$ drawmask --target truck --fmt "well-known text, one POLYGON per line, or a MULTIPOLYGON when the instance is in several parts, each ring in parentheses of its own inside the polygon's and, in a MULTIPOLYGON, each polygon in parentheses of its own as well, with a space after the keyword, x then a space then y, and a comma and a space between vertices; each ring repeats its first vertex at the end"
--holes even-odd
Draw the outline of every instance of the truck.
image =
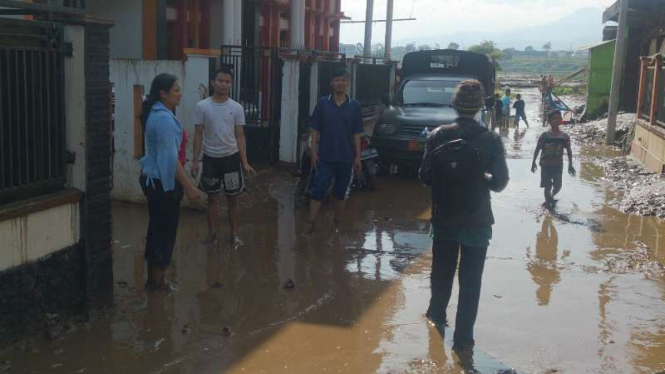
MULTIPOLYGON (((404 56, 400 77, 401 81, 398 91, 392 99, 385 95, 383 101, 386 108, 374 128, 370 145, 378 151, 380 163, 384 166, 391 165, 419 166, 423 156, 427 137, 431 131, 441 125, 453 123, 458 116, 452 105, 453 95, 460 81, 475 79, 483 84, 487 97, 486 103, 493 102, 496 76, 494 64, 490 56, 473 52, 446 49, 411 52, 404 56)), ((478 114, 477 121, 488 127, 489 115, 486 108, 478 114)))

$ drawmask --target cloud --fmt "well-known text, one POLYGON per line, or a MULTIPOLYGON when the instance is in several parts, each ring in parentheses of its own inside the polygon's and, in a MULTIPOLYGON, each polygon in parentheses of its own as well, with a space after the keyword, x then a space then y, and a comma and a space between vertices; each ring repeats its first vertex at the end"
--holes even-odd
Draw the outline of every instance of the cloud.
MULTIPOLYGON (((417 40, 422 37, 481 31, 494 31, 499 32, 526 27, 531 27, 557 20, 573 13, 580 9, 592 7, 604 9, 613 4, 615 0, 436 0, 394 0, 394 18, 415 17, 418 21, 395 22, 393 28, 393 40, 417 40)), ((364 40, 364 24, 342 24, 341 39, 343 43, 355 44, 364 40)), ((366 0, 342 0, 343 11, 354 20, 365 20, 366 0)), ((373 29, 373 43, 383 43, 385 36, 385 23, 375 23, 373 29)), ((385 19, 387 0, 375 0, 374 11, 374 19, 385 19)), ((593 23, 601 20, 588 20, 593 23)))

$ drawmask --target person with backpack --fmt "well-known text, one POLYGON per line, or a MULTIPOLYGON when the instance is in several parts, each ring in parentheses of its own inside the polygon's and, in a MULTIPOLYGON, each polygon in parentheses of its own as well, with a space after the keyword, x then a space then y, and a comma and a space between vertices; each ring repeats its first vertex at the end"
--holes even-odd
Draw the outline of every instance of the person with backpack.
POLYGON ((426 316, 438 329, 448 324, 446 310, 450 300, 454 278, 459 260, 459 299, 456 318, 453 349, 459 352, 470 352, 475 343, 473 331, 478 310, 482 276, 487 251, 492 235, 492 226, 495 222, 490 201, 490 191, 501 192, 508 184, 509 176, 504 147, 499 135, 478 123, 475 118, 483 105, 484 89, 480 82, 473 79, 459 83, 452 103, 459 115, 455 123, 438 127, 428 137, 423 161, 419 173, 420 180, 431 187, 432 208, 431 231, 433 242, 433 257, 431 277, 431 300, 426 316))
POLYGON ((334 179, 332 194, 337 201, 334 222, 336 229, 339 224, 350 192, 354 171, 360 172, 362 168, 361 159, 361 135, 364 131, 361 104, 347 95, 348 81, 347 74, 344 69, 338 69, 333 71, 331 83, 333 93, 319 99, 312 116, 311 129, 311 169, 316 171, 311 188, 311 196, 308 234, 314 233, 316 225, 316 219, 319 213, 323 202, 334 179))

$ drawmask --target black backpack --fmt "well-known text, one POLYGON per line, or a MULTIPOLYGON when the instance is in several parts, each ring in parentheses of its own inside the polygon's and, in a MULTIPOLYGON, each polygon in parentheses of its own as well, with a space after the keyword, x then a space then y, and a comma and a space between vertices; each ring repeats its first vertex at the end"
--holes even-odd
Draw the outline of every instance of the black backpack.
POLYGON ((484 128, 479 129, 465 138, 459 135, 459 127, 457 139, 448 141, 433 150, 432 159, 432 189, 433 215, 442 214, 449 216, 454 216, 471 214, 476 211, 486 196, 487 184, 485 180, 486 165, 479 150, 471 146, 472 141, 488 130, 484 128))

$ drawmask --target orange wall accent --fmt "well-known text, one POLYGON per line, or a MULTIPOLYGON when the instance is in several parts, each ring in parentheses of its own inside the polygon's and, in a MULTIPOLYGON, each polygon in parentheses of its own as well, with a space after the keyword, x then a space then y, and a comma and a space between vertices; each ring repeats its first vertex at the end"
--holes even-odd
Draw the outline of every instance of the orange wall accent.
POLYGON ((142 31, 143 59, 148 60, 156 60, 157 58, 157 0, 143 0, 142 31))

